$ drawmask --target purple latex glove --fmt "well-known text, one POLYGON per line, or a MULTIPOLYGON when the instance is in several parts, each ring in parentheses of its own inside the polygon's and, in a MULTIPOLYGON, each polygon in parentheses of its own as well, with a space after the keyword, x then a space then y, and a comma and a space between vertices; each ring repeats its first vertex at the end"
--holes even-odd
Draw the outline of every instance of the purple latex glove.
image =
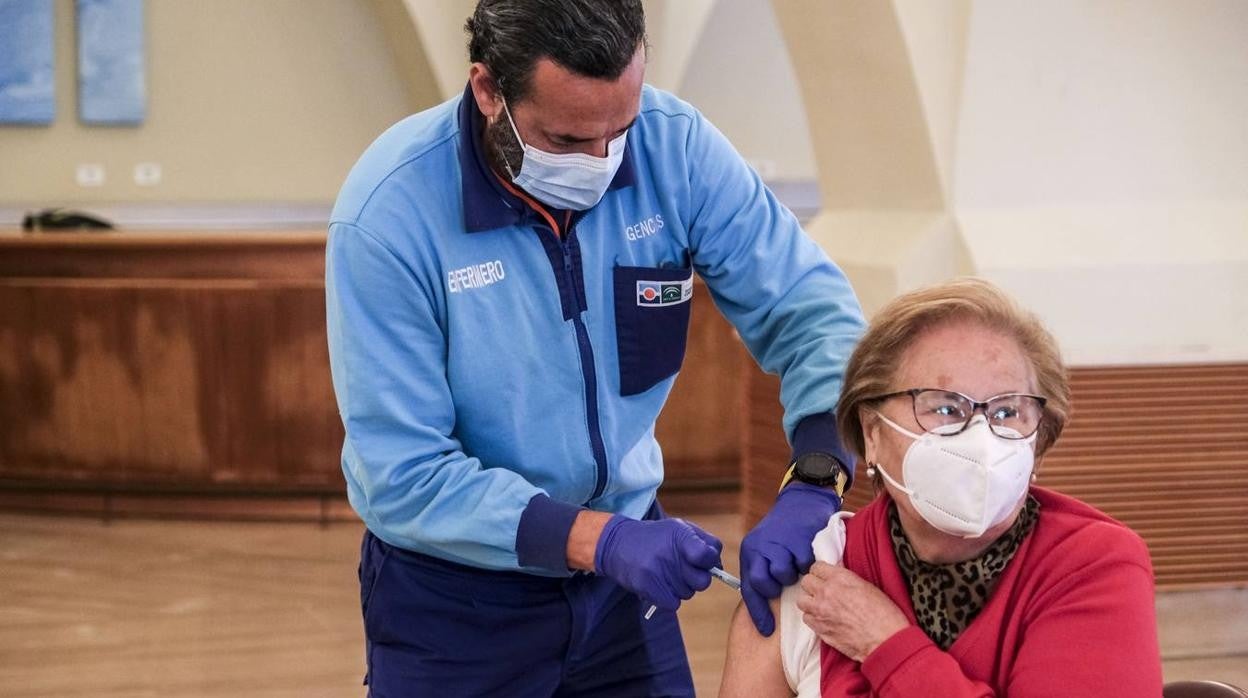
POLYGON ((674 611, 697 591, 705 590, 711 584, 710 567, 721 566, 722 543, 712 535, 681 519, 664 519, 652 521, 639 521, 616 515, 611 517, 601 533, 595 552, 595 569, 658 608, 674 611))
POLYGON ((768 600, 779 597, 784 587, 796 583, 800 575, 806 573, 814 562, 812 543, 814 536, 828 524, 829 517, 841 509, 841 500, 833 490, 795 481, 784 487, 767 515, 743 539, 740 552, 741 592, 749 614, 759 632, 766 637, 772 634, 775 624, 768 600))

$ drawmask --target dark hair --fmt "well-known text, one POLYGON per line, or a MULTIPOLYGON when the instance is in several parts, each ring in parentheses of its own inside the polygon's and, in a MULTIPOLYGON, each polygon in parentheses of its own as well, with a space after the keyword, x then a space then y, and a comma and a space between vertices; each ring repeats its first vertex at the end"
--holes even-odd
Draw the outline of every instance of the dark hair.
POLYGON ((632 61, 639 46, 645 43, 645 20, 641 0, 480 0, 464 27, 470 36, 468 45, 470 61, 484 63, 498 82, 505 98, 511 102, 519 102, 528 95, 535 63, 546 56, 568 70, 587 77, 616 80, 632 61))

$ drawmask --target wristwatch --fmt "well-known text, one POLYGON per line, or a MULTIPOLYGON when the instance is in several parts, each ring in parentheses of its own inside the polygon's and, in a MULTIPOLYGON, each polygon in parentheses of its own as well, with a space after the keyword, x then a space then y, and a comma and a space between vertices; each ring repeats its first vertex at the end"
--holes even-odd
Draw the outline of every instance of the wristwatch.
POLYGON ((781 486, 782 490, 790 481, 794 480, 822 487, 833 487, 839 497, 843 497, 848 480, 847 468, 833 455, 821 452, 813 452, 801 455, 793 461, 781 486))

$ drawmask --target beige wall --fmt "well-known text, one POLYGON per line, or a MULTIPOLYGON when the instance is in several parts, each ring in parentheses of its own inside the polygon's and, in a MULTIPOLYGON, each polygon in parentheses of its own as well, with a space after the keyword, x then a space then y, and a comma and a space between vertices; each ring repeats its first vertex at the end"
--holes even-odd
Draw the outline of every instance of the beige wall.
POLYGON ((1248 3, 1232 0, 1175 3, 1164 0, 1124 0, 1091 4, 1071 1, 1039 5, 1023 2, 976 3, 971 19, 958 139, 956 210, 979 272, 1004 284, 1043 313, 1063 341, 1071 360, 1081 362, 1213 361, 1248 359, 1248 44, 1248 3))
POLYGON ((770 3, 755 0, 717 0, 697 35, 689 37, 689 56, 679 83, 668 87, 697 107, 727 136, 741 154, 769 181, 811 181, 816 177, 816 168, 806 116, 789 54, 770 3))
POLYGON ((471 15, 476 4, 475 0, 403 0, 402 4, 407 14, 406 23, 415 30, 436 79, 439 92, 444 100, 462 94, 465 87, 468 73, 467 34, 464 30, 465 21, 471 15))
MULTIPOLYGON (((402 116, 460 93, 468 69, 463 24, 474 0, 214 0, 156 0, 147 4, 149 106, 147 122, 136 128, 84 127, 76 119, 72 0, 56 0, 58 119, 47 128, 0 127, 0 206, 95 205, 96 210, 131 212, 102 205, 124 203, 164 204, 306 202, 328 205, 356 156, 379 132, 402 116), (108 174, 103 187, 81 187, 74 180, 78 163, 101 163, 108 174), (140 162, 160 163, 164 180, 156 187, 141 187, 133 182, 133 167, 140 162)), ((647 81, 686 97, 705 112, 769 180, 813 179, 814 165, 801 100, 771 6, 752 0, 646 0, 652 52, 647 81)))
MULTIPOLYGON (((1023 0, 772 0, 647 0, 652 44, 649 78, 697 104, 773 181, 817 177, 824 209, 808 229, 851 276, 868 311, 902 290, 964 272, 994 278, 1042 313, 1076 363, 1234 360, 1248 354, 1248 191, 1248 4, 1240 0, 1130 0, 1027 2, 1023 0)), ((331 202, 347 169, 367 143, 395 119, 460 91, 466 66, 462 25, 472 0, 156 0, 148 3, 149 120, 140 128, 85 128, 75 117, 71 0, 57 0, 58 121, 49 128, 0 127, 0 206, 113 202, 331 202), (101 162, 110 173, 106 186, 88 190, 73 183, 74 165, 101 162), (165 182, 142 189, 130 180, 135 162, 160 162, 165 182)))
POLYGON ((1248 4, 1235 0, 1175 3, 1164 0, 1059 0, 1039 4, 1020 0, 845 0, 835 3, 773 0, 806 103, 825 208, 808 229, 846 269, 869 311, 900 291, 956 274, 973 273, 995 280, 1043 315, 1075 365, 1248 360, 1248 134, 1248 51, 1248 4))
POLYGON ((352 162, 375 136, 402 116, 439 100, 431 77, 421 81, 421 65, 399 70, 381 20, 387 0, 156 0, 146 3, 148 117, 140 128, 85 127, 76 119, 73 0, 56 0, 57 119, 49 128, 0 127, 0 205, 87 204, 101 202, 331 202, 352 162), (77 163, 99 163, 106 167, 107 183, 94 189, 77 186, 74 174, 77 163), (160 163, 164 180, 156 187, 138 187, 133 180, 133 166, 140 161, 160 163))

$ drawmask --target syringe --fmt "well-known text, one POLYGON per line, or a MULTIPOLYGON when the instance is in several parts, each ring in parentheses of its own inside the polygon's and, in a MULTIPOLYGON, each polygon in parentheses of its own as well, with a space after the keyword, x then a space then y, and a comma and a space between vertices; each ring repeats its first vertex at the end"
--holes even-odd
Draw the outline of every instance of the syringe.
POLYGON ((717 567, 710 568, 710 574, 734 590, 739 591, 741 587, 741 583, 738 578, 717 567))
MULTIPOLYGON (((736 577, 718 567, 712 567, 709 571, 712 576, 731 588, 736 591, 740 590, 741 584, 740 580, 736 577)), ((656 606, 651 605, 644 616, 646 620, 650 619, 656 610, 656 606)))

